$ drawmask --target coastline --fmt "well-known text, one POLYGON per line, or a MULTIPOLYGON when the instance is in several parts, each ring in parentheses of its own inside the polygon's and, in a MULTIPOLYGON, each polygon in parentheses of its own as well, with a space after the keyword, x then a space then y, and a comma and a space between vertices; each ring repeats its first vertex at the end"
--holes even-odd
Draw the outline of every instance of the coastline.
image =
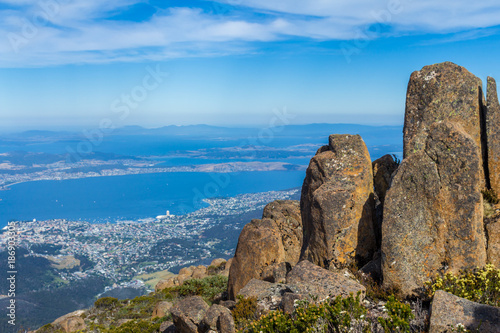
POLYGON ((1 192, 0 211, 4 224, 12 219, 20 221, 42 220, 62 218, 70 220, 87 220, 94 223, 121 220, 134 220, 162 215, 168 210, 175 215, 181 215, 207 206, 206 199, 210 200, 217 197, 232 197, 237 194, 264 192, 271 190, 282 190, 299 186, 303 179, 302 171, 275 171, 271 172, 240 172, 212 174, 204 172, 130 174, 132 175, 93 177, 89 179, 67 179, 59 182, 49 181, 25 182, 25 185, 17 184, 9 191, 1 192))
POLYGON ((112 177, 133 175, 146 174, 177 173, 185 172, 218 173, 256 172, 277 171, 305 171, 308 166, 302 165, 298 165, 281 162, 229 162, 231 163, 209 164, 205 164, 193 166, 180 166, 164 168, 140 168, 118 169, 106 169, 101 171, 101 173, 92 172, 86 173, 68 173, 63 175, 53 176, 43 176, 39 178, 34 178, 0 185, 0 191, 8 191, 13 186, 20 184, 38 181, 56 181, 103 177, 112 177))

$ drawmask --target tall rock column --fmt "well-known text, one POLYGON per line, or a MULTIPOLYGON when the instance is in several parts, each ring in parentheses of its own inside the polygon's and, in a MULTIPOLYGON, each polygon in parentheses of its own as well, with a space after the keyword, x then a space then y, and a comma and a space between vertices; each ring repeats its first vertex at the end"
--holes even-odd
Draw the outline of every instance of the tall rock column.
POLYGON ((416 71, 411 74, 407 92, 404 128, 404 158, 424 148, 427 132, 434 122, 445 121, 460 124, 465 132, 470 135, 481 151, 481 178, 482 186, 486 186, 486 177, 483 168, 483 156, 486 152, 485 139, 482 135, 481 125, 485 103, 482 91, 482 81, 466 69, 451 62, 446 62, 423 67, 420 71, 416 71))
POLYGON ((456 273, 460 270, 484 265, 486 261, 486 249, 483 222, 483 211, 480 181, 481 171, 480 158, 481 154, 474 140, 460 125, 447 122, 439 122, 431 126, 420 150, 403 160, 393 180, 392 186, 386 196, 382 229, 382 265, 384 286, 397 288, 405 295, 412 295, 429 280, 440 272, 444 273, 449 272, 456 273))
POLYGON ((376 239, 373 226, 374 206, 372 163, 366 146, 359 135, 330 135, 329 140, 329 145, 321 148, 311 160, 308 168, 302 189, 301 204, 301 210, 304 234, 301 260, 308 260, 315 264, 325 268, 333 266, 343 266, 358 260, 361 264, 370 260, 376 249, 376 239))
POLYGON ((382 229, 382 260, 383 282, 385 286, 397 288, 405 295, 411 295, 426 282, 440 273, 456 273, 460 270, 484 265, 486 261, 486 241, 484 232, 482 195, 481 190, 489 185, 488 160, 485 106, 481 80, 462 67, 449 62, 424 67, 422 70, 412 73, 408 87, 406 106, 404 134, 404 159, 393 180, 392 186, 386 196, 382 229))
POLYGON ((490 186, 497 194, 500 194, 500 107, 497 94, 497 89, 495 80, 491 77, 488 77, 487 82, 487 101, 486 124, 486 131, 488 151, 488 162, 490 186))

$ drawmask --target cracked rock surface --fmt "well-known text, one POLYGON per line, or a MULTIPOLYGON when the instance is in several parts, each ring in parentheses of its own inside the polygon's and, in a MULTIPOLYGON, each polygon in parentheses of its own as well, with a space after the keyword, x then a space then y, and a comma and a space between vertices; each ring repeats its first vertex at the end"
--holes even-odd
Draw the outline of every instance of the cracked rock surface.
POLYGON ((425 140, 423 149, 405 159, 399 168, 385 202, 384 221, 382 227, 382 267, 384 279, 384 286, 399 288, 404 295, 412 295, 430 279, 440 273, 457 273, 462 269, 469 269, 486 264, 486 245, 483 227, 483 207, 480 180, 481 175, 480 150, 470 135, 466 133, 460 125, 448 122, 438 122, 431 126, 425 140))
POLYGON ((331 135, 329 139, 329 145, 320 148, 310 162, 302 188, 301 207, 304 234, 301 260, 307 260, 326 269, 349 265, 355 261, 361 265, 371 260, 376 248, 376 239, 373 222, 375 201, 374 197, 372 163, 366 146, 359 135, 331 135))

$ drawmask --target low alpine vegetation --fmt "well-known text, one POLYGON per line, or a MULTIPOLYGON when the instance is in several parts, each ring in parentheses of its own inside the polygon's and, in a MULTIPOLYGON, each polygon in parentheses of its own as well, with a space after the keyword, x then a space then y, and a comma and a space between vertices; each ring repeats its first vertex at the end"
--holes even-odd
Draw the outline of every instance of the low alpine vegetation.
POLYGON ((410 332, 410 321, 414 318, 414 314, 413 314, 409 305, 401 302, 397 300, 394 296, 390 296, 385 306, 385 310, 387 313, 389 318, 379 317, 378 322, 383 326, 384 332, 388 333, 397 332, 410 332))
POLYGON ((362 305, 359 292, 356 296, 351 295, 345 299, 339 296, 334 299, 329 299, 321 302, 297 301, 295 311, 290 315, 280 310, 270 312, 252 323, 243 331, 250 333, 288 333, 311 332, 347 332, 355 330, 355 332, 370 332, 370 323, 365 320, 366 308, 362 305))
POLYGON ((498 307, 500 306, 500 269, 496 269, 493 265, 489 264, 484 267, 462 272, 456 276, 449 273, 432 281, 427 283, 427 294, 431 298, 437 290, 443 290, 455 295, 475 302, 498 307))

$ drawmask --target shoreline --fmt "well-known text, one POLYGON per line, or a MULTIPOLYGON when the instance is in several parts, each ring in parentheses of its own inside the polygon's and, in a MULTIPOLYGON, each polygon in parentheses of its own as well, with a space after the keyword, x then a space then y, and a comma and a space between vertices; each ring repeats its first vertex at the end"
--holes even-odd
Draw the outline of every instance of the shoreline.
POLYGON ((135 175, 148 174, 179 173, 231 173, 252 172, 293 171, 305 171, 308 166, 302 165, 294 165, 286 163, 280 163, 278 162, 281 168, 275 168, 279 165, 274 164, 270 165, 266 162, 257 162, 263 164, 264 168, 247 169, 243 168, 232 170, 228 169, 231 165, 231 163, 213 164, 194 166, 187 166, 164 168, 161 170, 157 170, 160 168, 140 170, 145 172, 134 172, 132 171, 121 174, 95 174, 83 175, 72 177, 70 173, 67 178, 65 177, 34 179, 5 184, 0 186, 0 191, 7 191, 11 189, 10 187, 20 184, 38 181, 59 181, 105 177, 114 177, 135 175), (297 168, 292 170, 282 167, 285 165, 291 165, 297 168), (216 170, 215 166, 226 167, 226 169, 216 170), (186 170, 178 168, 186 168, 186 170))
MULTIPOLYGON (((290 172, 280 170, 281 174, 252 171, 232 172, 225 176, 210 176, 205 172, 197 172, 193 171, 174 174, 164 173, 148 173, 119 175, 124 177, 119 179, 117 175, 111 175, 99 176, 99 179, 90 184, 88 180, 78 182, 62 183, 63 180, 90 178, 86 177, 67 179, 59 179, 59 183, 51 182, 29 185, 19 188, 11 187, 16 197, 28 193, 33 189, 38 193, 38 188, 43 189, 54 186, 65 188, 78 188, 82 186, 86 188, 95 188, 105 184, 131 183, 142 187, 142 184, 158 184, 174 182, 178 177, 200 179, 204 182, 197 185, 190 184, 198 192, 185 191, 190 196, 189 200, 184 200, 168 203, 162 208, 146 206, 142 213, 137 209, 109 212, 98 207, 96 211, 83 212, 75 214, 68 210, 66 202, 59 202, 64 205, 65 209, 57 209, 57 200, 55 204, 54 212, 59 214, 47 214, 41 211, 36 214, 10 214, 6 214, 6 217, 12 216, 12 218, 6 219, 5 224, 11 219, 30 222, 34 220, 41 221, 64 219, 69 221, 82 222, 88 222, 93 224, 120 223, 128 223, 132 222, 139 223, 153 221, 160 215, 164 214, 165 210, 170 210, 171 214, 177 216, 188 215, 212 206, 214 200, 228 198, 232 198, 247 194, 288 191, 296 189, 299 183, 294 180, 292 184, 285 181, 285 187, 271 188, 267 185, 247 187, 248 192, 231 193, 223 191, 215 195, 204 193, 204 188, 208 183, 212 192, 212 186, 221 185, 222 179, 231 179, 231 183, 242 177, 242 179, 265 179, 276 178, 291 179, 300 178, 302 171, 294 171, 290 172), (195 204, 192 198, 198 198, 195 204)), ((2 211, 14 213, 13 208, 9 208, 12 204, 16 205, 17 201, 12 202, 10 198, 14 198, 9 193, 5 192, 2 204, 2 211)), ((41 180, 24 181, 16 184, 27 183, 41 180)), ((56 196, 52 199, 62 200, 56 196)), ((88 206, 93 210, 93 206, 88 206)))

